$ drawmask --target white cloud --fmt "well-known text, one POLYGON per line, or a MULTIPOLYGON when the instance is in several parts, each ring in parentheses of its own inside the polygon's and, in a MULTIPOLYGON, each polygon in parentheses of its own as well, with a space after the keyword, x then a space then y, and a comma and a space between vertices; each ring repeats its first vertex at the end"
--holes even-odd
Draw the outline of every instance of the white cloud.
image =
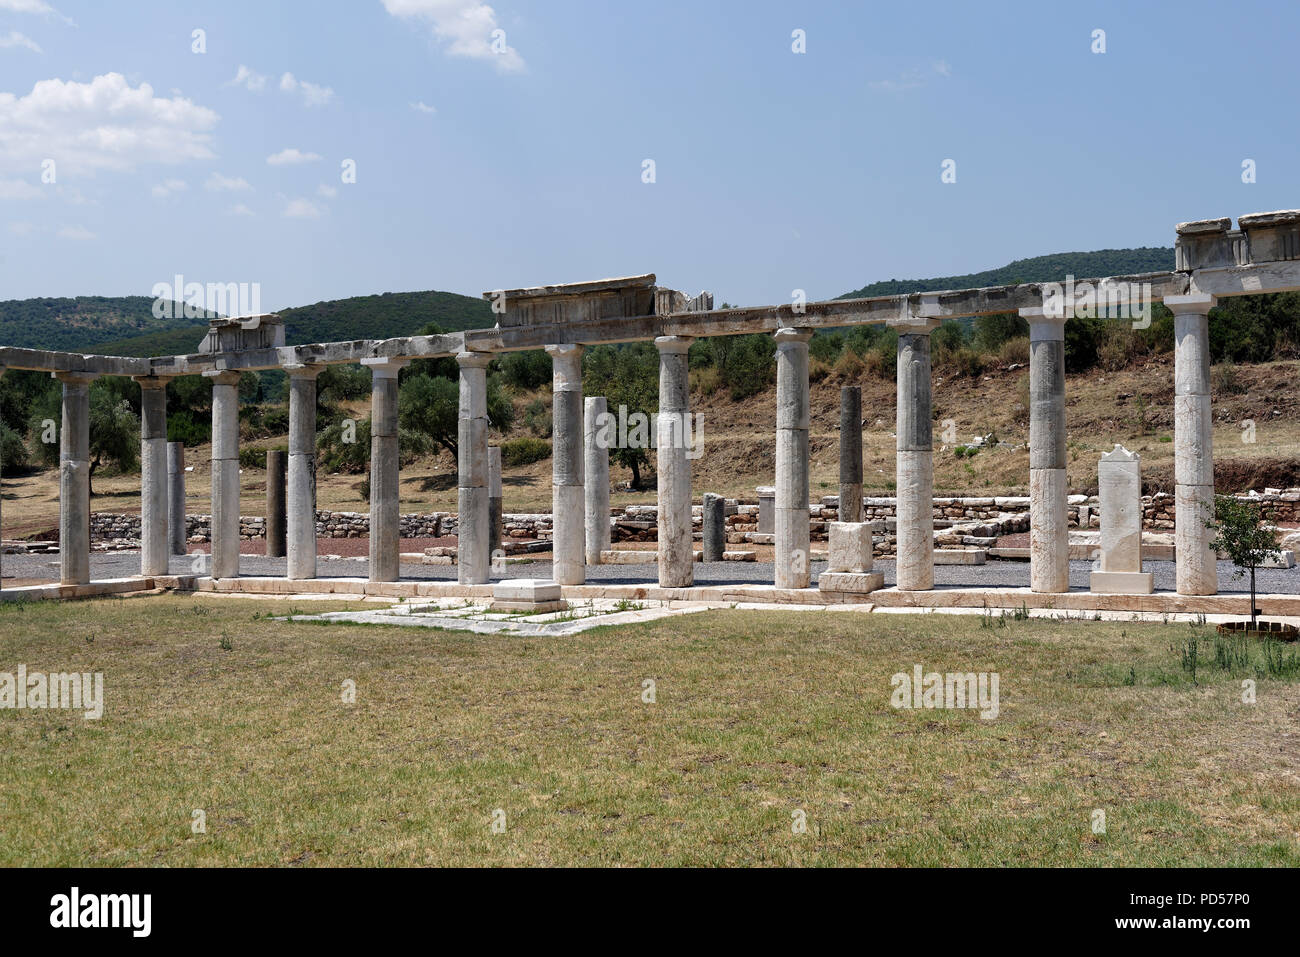
MULTIPOLYGON (((920 87, 925 85, 929 75, 923 67, 915 66, 906 70, 895 79, 871 81, 867 84, 870 88, 887 92, 897 93, 920 87)), ((952 76, 952 66, 943 60, 931 61, 930 67, 933 74, 946 78, 952 76)))
POLYGON ((316 194, 324 198, 332 198, 336 197, 338 192, 337 188, 327 184, 322 183, 319 186, 316 194))
POLYGON ((496 39, 492 33, 499 29, 494 8, 478 0, 382 0, 386 11, 395 17, 424 20, 431 23, 435 37, 447 44, 450 55, 492 60, 500 72, 521 72, 527 67, 517 51, 505 42, 504 32, 496 39))
POLYGON ((154 186, 152 189, 152 194, 154 198, 165 198, 173 193, 180 192, 188 189, 188 184, 183 180, 173 178, 169 178, 162 183, 154 186))
POLYGON ((62 239, 78 241, 85 241, 92 240, 96 238, 95 234, 82 225, 61 227, 58 231, 57 236, 62 239))
POLYGON ((31 39, 25 35, 17 31, 11 31, 6 35, 0 35, 0 48, 16 48, 20 47, 28 49, 36 53, 43 53, 42 48, 31 39))
POLYGON ((256 73, 242 63, 238 68, 236 76, 224 85, 229 86, 242 86, 252 92, 261 92, 265 87, 269 77, 256 73))
POLYGON ((156 97, 147 82, 133 88, 121 74, 111 73, 96 77, 89 83, 53 79, 36 82, 31 93, 21 97, 0 92, 0 168, 27 170, 40 167, 43 160, 53 158, 59 171, 92 172, 102 169, 129 170, 142 163, 179 163, 187 160, 212 158, 210 131, 220 119, 216 112, 179 97, 168 99, 156 97))
POLYGON ((331 88, 304 81, 300 81, 291 72, 285 72, 282 76, 280 82, 280 91, 290 93, 299 93, 303 98, 304 104, 309 107, 327 105, 334 96, 334 92, 331 88))
POLYGON ((320 205, 310 200, 300 198, 291 200, 287 203, 283 215, 288 218, 318 218, 323 214, 324 210, 320 205))
POLYGON ((251 217, 255 215, 253 211, 247 205, 240 203, 234 206, 229 210, 229 214, 238 216, 251 217))
POLYGON ((411 109, 428 114, 433 114, 437 112, 435 107, 426 104, 422 101, 418 101, 410 104, 411 109))
POLYGON ((310 162, 319 161, 322 157, 318 154, 310 152, 302 152, 296 148, 286 148, 278 153, 270 155, 266 161, 269 165, 277 166, 286 165, 295 165, 310 162))
POLYGON ((227 177, 214 171, 205 182, 204 188, 210 191, 237 191, 252 190, 251 185, 241 177, 227 177))
POLYGON ((0 201, 26 200, 43 198, 45 194, 40 187, 19 179, 6 180, 0 178, 0 201))

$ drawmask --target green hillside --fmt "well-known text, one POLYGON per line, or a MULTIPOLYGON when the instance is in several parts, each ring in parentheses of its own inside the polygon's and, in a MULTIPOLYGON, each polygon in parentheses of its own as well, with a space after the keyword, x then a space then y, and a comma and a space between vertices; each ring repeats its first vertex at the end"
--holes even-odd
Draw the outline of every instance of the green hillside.
POLYGON ((965 275, 926 279, 877 281, 840 297, 846 299, 933 291, 952 290, 1031 282, 1063 281, 1068 274, 1080 279, 1093 278, 1170 270, 1174 269, 1174 251, 1172 247, 1143 247, 1082 252, 1059 253, 1014 261, 1003 267, 965 275))
POLYGON ((146 334, 151 335, 206 323, 206 320, 155 318, 152 312, 154 299, 145 296, 115 297, 88 296, 72 298, 43 298, 0 302, 0 345, 66 351, 100 352, 101 344, 146 334))
MULTIPOLYGON (((206 319, 155 320, 152 315, 152 300, 145 297, 83 297, 78 299, 13 301, 0 303, 0 344, 126 356, 152 356, 194 353, 198 349, 206 328, 206 319)), ((415 334, 432 322, 446 331, 488 327, 494 323, 489 304, 484 300, 447 292, 429 291, 362 296, 279 310, 285 323, 287 344, 386 338, 415 334)))

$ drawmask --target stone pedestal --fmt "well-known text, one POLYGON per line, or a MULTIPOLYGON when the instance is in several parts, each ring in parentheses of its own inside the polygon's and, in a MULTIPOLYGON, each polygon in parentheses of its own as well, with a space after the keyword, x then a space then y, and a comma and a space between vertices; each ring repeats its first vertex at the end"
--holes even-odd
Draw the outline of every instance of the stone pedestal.
POLYGON ((167 430, 166 419, 166 377, 135 377, 141 388, 141 576, 166 575, 169 571, 167 430))
POLYGON ((266 553, 268 557, 283 558, 286 554, 287 536, 286 525, 287 521, 286 506, 286 464, 284 451, 270 448, 267 452, 266 485, 266 515, 265 519, 266 553))
POLYGON ((726 518, 725 498, 711 493, 707 493, 703 496, 702 519, 702 560, 706 562, 722 562, 726 542, 725 538, 726 518))
POLYGON ((1030 324, 1030 583, 1033 592, 1059 593, 1069 591, 1068 491, 1066 471, 1064 330, 1066 309, 1057 316, 1038 307, 1019 311, 1030 324))
POLYGON ((287 578, 294 580, 313 580, 317 574, 316 484, 316 413, 317 377, 322 367, 315 365, 293 365, 285 368, 289 378, 289 444, 287 470, 286 523, 287 578))
POLYGON ((856 386, 843 386, 841 391, 839 479, 840 483, 838 517, 840 522, 851 523, 861 522, 863 517, 863 483, 861 389, 856 386))
POLYGON ((398 383, 400 371, 409 361, 383 358, 362 359, 362 365, 369 367, 372 375, 369 559, 369 581, 374 582, 394 582, 400 579, 400 491, 398 417, 398 383))
POLYGON ((1116 594, 1150 594, 1153 590, 1153 575, 1142 571, 1142 518, 1140 457, 1117 444, 1113 451, 1102 456, 1099 465, 1100 531, 1100 556, 1098 568, 1090 574, 1090 588, 1093 593, 1116 594))
POLYGON ((897 530, 896 587, 902 590, 930 590, 934 585, 933 521, 932 381, 929 334, 940 324, 938 320, 917 317, 897 324, 899 334, 897 360, 897 502, 896 506, 897 530))
POLYGON ((95 376, 88 373, 61 372, 52 374, 62 385, 62 419, 60 433, 60 583, 67 585, 86 584, 90 582, 90 528, 89 461, 89 387, 95 376))
POLYGON ((1208 313, 1215 303, 1214 296, 1200 294, 1165 298, 1165 305, 1174 313, 1175 333, 1175 381, 1174 414, 1176 587, 1176 593, 1186 595, 1215 595, 1218 591, 1216 556, 1209 546, 1214 534, 1204 524, 1214 518, 1213 455, 1208 313))
POLYGON ((168 462, 168 511, 169 549, 171 555, 183 555, 187 554, 185 458, 183 442, 171 442, 167 444, 168 462))
POLYGON ((610 523, 610 494, 607 399, 602 396, 586 397, 583 418, 584 440, 585 549, 586 565, 599 565, 601 552, 611 550, 612 538, 610 523))
POLYGON ((488 479, 486 369, 492 358, 491 354, 464 352, 457 355, 460 372, 458 439, 458 581, 462 584, 483 584, 489 581, 491 562, 490 532, 491 512, 488 479))
POLYGON ((818 577, 819 590, 833 592, 866 594, 883 586, 883 574, 872 571, 873 565, 873 554, 872 533, 875 528, 871 523, 855 523, 833 522, 828 524, 828 568, 818 577))
POLYGON ((493 584, 493 600, 490 606, 490 611, 523 611, 537 613, 561 611, 568 608, 568 604, 561 598, 561 585, 555 582, 539 579, 507 579, 493 584))
POLYGON ((663 587, 687 587, 693 583, 694 557, 692 544, 691 473, 688 366, 687 353, 692 340, 688 337, 666 336, 655 339, 660 358, 660 401, 656 429, 658 485, 658 566, 659 584, 663 587))
POLYGON ((239 372, 204 372, 212 383, 211 569, 210 576, 215 579, 239 577, 240 531, 240 503, 238 391, 239 372))
POLYGON ((808 588, 810 581, 809 434, 810 421, 808 365, 808 343, 813 333, 808 329, 781 328, 775 334, 777 349, 775 535, 775 585, 779 588, 808 588))

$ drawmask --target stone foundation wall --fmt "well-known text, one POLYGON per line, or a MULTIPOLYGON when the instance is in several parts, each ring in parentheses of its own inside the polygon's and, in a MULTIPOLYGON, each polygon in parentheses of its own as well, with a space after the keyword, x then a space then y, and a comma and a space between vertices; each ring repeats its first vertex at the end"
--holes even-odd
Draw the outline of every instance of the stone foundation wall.
MULTIPOLYGON (((1028 531, 1028 497, 949 497, 933 499, 938 544, 952 547, 989 545, 998 536, 1028 531)), ((633 505, 612 510, 614 543, 657 541, 657 506, 633 505)), ((98 543, 139 543, 141 516, 111 513, 91 514, 91 540, 98 543)), ((518 541, 549 541, 554 533, 550 513, 512 513, 503 515, 503 538, 518 541)), ((401 515, 401 538, 438 538, 457 534, 457 515, 451 512, 401 515)), ((368 536, 369 514, 364 512, 336 512, 317 510, 317 536, 325 538, 354 538, 368 536)), ((1261 503, 1282 524, 1300 524, 1300 489, 1269 489, 1262 493, 1244 493, 1236 498, 1261 503)), ((728 502, 726 521, 728 543, 745 543, 745 534, 758 531, 758 504, 728 502)), ((1143 497, 1143 525, 1147 530, 1166 531, 1174 529, 1174 497, 1166 492, 1143 497)), ((1071 528, 1099 529, 1098 497, 1071 495, 1067 501, 1071 528)), ((827 523, 838 519, 838 496, 827 496, 809 507, 812 540, 826 541, 827 523)), ((897 514, 895 497, 869 497, 865 499, 864 520, 890 524, 897 514)), ((210 516, 188 515, 185 539, 194 545, 210 540, 210 516)), ((265 521, 263 517, 241 516, 240 533, 242 539, 265 538, 265 521)), ((877 540, 878 553, 892 554, 893 528, 889 528, 884 541, 877 540)), ((702 506, 691 509, 695 539, 701 538, 702 506)))

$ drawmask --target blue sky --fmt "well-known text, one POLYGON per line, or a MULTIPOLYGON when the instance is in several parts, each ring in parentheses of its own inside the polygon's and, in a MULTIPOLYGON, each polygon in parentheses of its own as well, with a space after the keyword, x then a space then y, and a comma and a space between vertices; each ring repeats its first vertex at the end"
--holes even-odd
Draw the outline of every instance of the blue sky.
POLYGON ((266 309, 362 294, 435 288, 463 293, 654 271, 664 285, 741 304, 783 303, 799 288, 811 299, 830 298, 874 280, 967 273, 1038 253, 1172 243, 1176 221, 1300 206, 1295 38, 1300 32, 1300 5, 1292 3, 894 3, 512 0, 251 0, 181 3, 152 0, 0 0, 0 297, 145 294, 177 273, 197 282, 260 282, 266 309), (956 183, 940 182, 944 159, 956 161, 956 183), (342 162, 356 161, 356 183, 341 182, 342 162), (1242 162, 1255 160, 1256 183, 1242 183, 1242 162), (792 52, 794 29, 806 31, 806 53, 792 52), (56 182, 42 183, 42 161, 53 158, 56 182), (1092 53, 1095 29, 1105 30, 1106 53, 1092 53), (194 29, 205 31, 206 53, 192 52, 194 29), (643 183, 643 160, 655 161, 655 183, 643 183))

